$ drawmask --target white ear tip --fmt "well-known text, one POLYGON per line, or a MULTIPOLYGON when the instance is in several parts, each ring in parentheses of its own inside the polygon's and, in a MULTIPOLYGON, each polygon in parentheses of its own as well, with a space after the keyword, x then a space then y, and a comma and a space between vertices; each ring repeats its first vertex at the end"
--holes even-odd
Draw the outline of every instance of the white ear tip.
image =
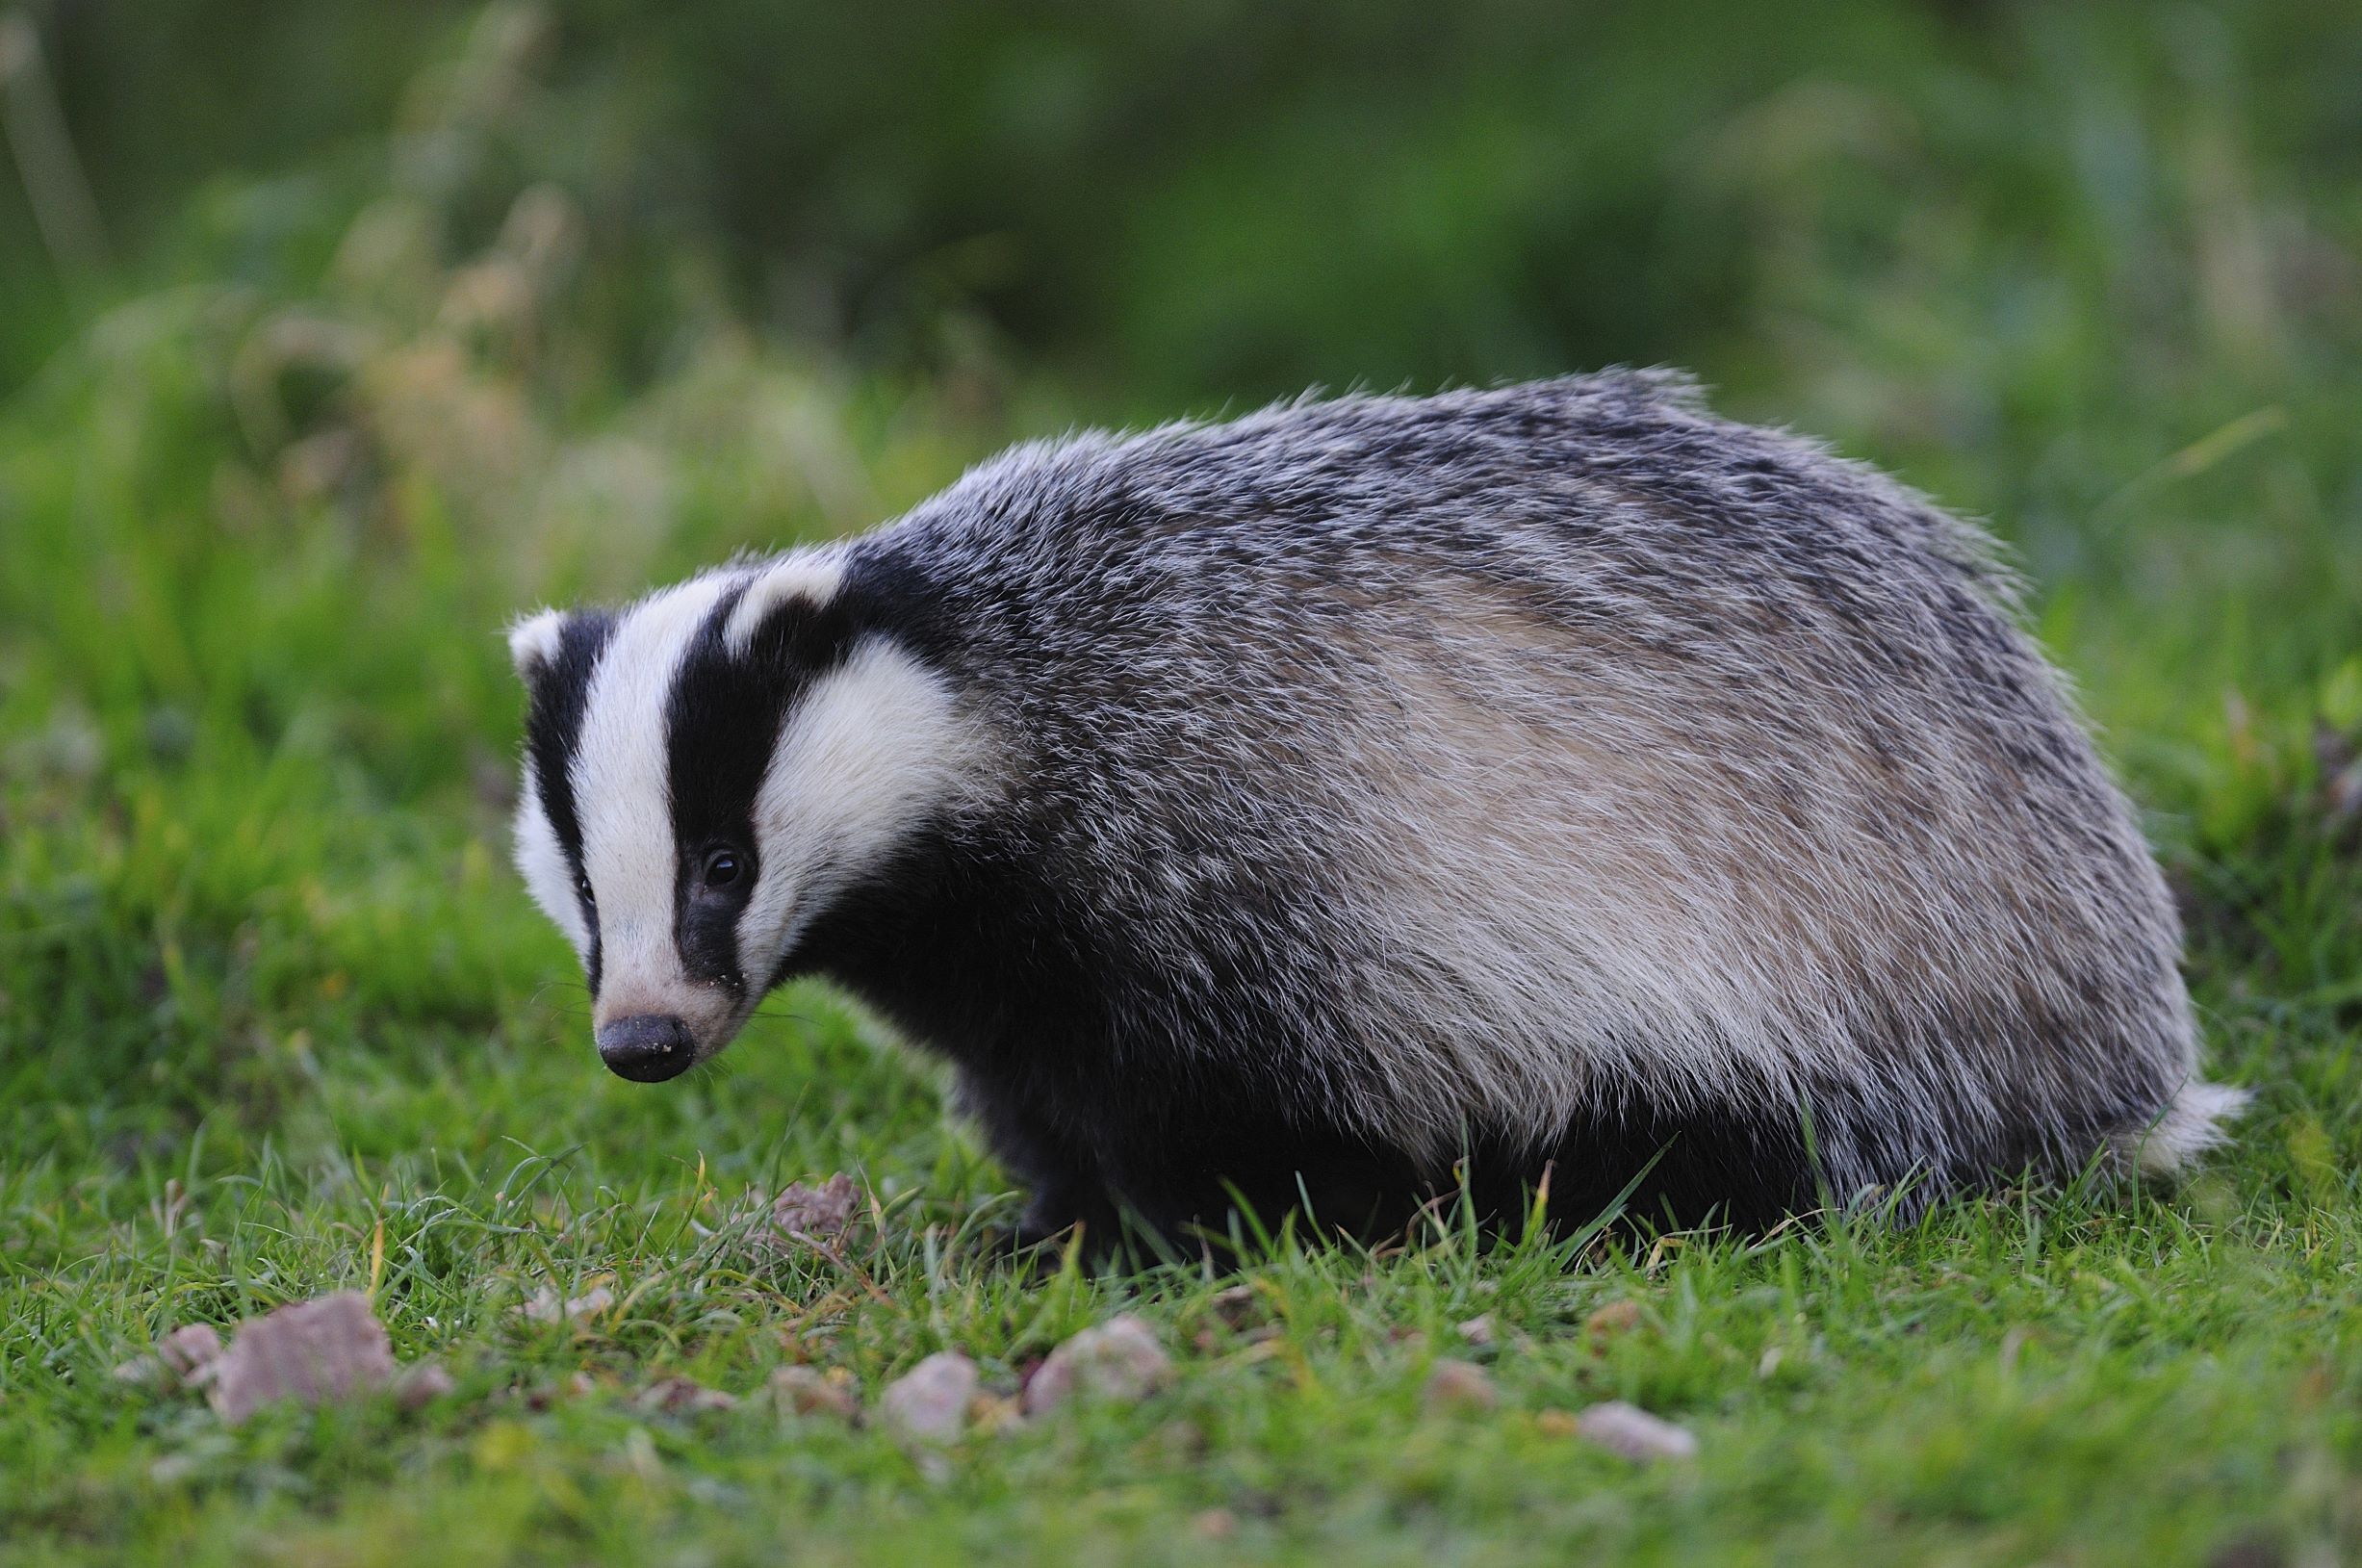
POLYGON ((521 677, 529 677, 537 670, 552 664, 557 656, 565 621, 564 612, 551 608, 514 622, 508 631, 508 645, 514 666, 521 677))
POLYGON ((732 655, 742 655, 764 622, 778 607, 790 601, 800 599, 823 605, 835 594, 843 576, 843 562, 834 549, 799 550, 765 566, 744 590, 724 630, 724 640, 732 655))

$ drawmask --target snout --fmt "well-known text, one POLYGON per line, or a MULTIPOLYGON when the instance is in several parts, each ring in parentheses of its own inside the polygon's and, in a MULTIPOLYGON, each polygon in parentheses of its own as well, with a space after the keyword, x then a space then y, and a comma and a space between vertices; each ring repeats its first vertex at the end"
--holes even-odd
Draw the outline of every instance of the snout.
POLYGON ((674 1078, 695 1063, 697 1052, 694 1039, 684 1020, 676 1015, 648 1014, 617 1018, 598 1026, 595 1039, 603 1062, 617 1075, 635 1082, 657 1082, 674 1078))

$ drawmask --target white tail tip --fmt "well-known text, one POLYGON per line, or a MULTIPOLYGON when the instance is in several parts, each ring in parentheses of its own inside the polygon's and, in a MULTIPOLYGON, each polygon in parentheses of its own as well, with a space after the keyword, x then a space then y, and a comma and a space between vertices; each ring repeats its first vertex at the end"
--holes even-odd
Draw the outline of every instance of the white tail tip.
POLYGON ((2251 1098, 2245 1090, 2193 1079, 2184 1084, 2154 1120, 2114 1135, 2118 1151, 2144 1174, 2166 1175, 2179 1171, 2203 1153, 2226 1142, 2228 1133, 2224 1123, 2239 1117, 2251 1098))

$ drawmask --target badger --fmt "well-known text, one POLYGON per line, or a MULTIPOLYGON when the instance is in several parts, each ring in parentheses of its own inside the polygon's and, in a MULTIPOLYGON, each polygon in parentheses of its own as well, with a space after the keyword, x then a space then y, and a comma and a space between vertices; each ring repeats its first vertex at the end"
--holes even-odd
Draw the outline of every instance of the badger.
POLYGON ((629 1080, 667 1080, 721 1052, 767 992, 794 976, 827 976, 953 1066, 960 1101, 1030 1197, 1018 1234, 1204 1235, 1252 1214, 1373 1234, 1455 1191, 1503 1216, 1547 1183, 1551 1212, 1761 1227, 1786 1216, 1880 1201, 1904 1214, 2001 1182, 2174 1170, 2216 1142, 2241 1095, 2200 1079, 2176 913, 2143 835, 2055 672, 2022 628, 2017 585, 1988 536, 1882 476, 1791 436, 1721 420, 1674 373, 1624 372, 1436 396, 1308 398, 1233 420, 1016 447, 875 532, 718 568, 621 608, 540 612, 510 632, 528 701, 516 858, 534 897, 581 956, 603 1062, 629 1080))

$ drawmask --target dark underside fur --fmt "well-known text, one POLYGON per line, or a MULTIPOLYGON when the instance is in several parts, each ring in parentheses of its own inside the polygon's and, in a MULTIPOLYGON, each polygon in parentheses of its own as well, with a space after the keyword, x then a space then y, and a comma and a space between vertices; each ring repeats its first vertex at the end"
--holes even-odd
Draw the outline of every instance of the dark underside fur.
POLYGON ((1142 1230, 1165 1247, 1224 1242, 1238 1205, 1273 1232, 1289 1214, 1366 1239, 1398 1232, 1436 1199, 1466 1196, 1486 1222, 1522 1216, 1546 1179, 1553 1222, 1582 1225, 1617 1204, 1633 1221, 1666 1226, 1719 1221, 1754 1231, 1824 1203, 1806 1115, 1669 1108, 1635 1096, 1593 1109, 1551 1146, 1528 1147, 1472 1126, 1459 1162, 1439 1169, 1305 1113, 1322 1100, 1317 1067, 1285 1052, 1271 1052, 1258 1072, 1118 1025, 1119 1015, 1155 1015, 1146 1001, 1168 988, 1117 952, 1079 945, 1065 892, 1043 881, 1040 859, 1020 846, 987 855, 937 830, 816 925, 781 973, 824 972, 960 1067, 962 1106, 982 1124, 999 1159, 1034 1195, 1020 1226, 1022 1240, 1044 1240, 1081 1222, 1095 1246, 1142 1230))

